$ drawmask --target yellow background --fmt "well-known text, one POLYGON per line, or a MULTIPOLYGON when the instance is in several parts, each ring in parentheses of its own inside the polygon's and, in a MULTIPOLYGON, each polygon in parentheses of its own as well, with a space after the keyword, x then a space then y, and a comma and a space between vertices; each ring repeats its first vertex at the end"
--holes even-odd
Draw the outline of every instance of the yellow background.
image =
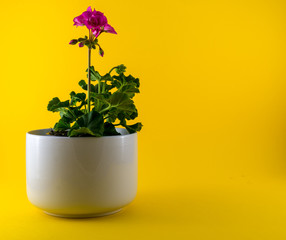
POLYGON ((67 0, 55 1, 12 0, 1 2, 1 21, 0 42, 1 66, 0 77, 1 81, 0 142, 1 159, 0 180, 1 191, 0 206, 0 239, 86 239, 193 239, 200 240, 211 239, 227 240, 268 239, 286 239, 286 99, 285 95, 286 59, 286 2, 282 0, 199 0, 156 0, 134 1, 130 0, 110 1, 67 0), (81 220, 60 219, 44 215, 29 203, 25 194, 25 132, 35 129, 52 127, 59 116, 46 111, 47 102, 57 95, 64 101, 72 90, 80 91, 77 82, 84 78, 87 64, 87 50, 67 44, 71 39, 86 35, 86 29, 73 27, 72 19, 91 5, 105 14, 119 35, 101 34, 99 41, 105 52, 103 59, 94 50, 91 62, 102 74, 114 66, 123 63, 127 66, 127 71, 141 79, 141 93, 135 99, 144 128, 139 135, 139 190, 135 201, 123 212, 109 217, 81 220))

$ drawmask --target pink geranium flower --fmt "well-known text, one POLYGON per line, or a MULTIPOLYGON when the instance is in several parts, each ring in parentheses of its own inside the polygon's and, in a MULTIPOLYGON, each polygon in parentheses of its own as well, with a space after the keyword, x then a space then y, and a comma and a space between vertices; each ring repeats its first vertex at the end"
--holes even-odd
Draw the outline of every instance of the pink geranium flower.
POLYGON ((96 38, 103 32, 114 33, 112 34, 117 34, 113 27, 109 25, 107 19, 102 12, 94 10, 92 11, 91 7, 88 7, 88 9, 80 15, 74 18, 74 25, 77 26, 86 26, 93 34, 96 38))

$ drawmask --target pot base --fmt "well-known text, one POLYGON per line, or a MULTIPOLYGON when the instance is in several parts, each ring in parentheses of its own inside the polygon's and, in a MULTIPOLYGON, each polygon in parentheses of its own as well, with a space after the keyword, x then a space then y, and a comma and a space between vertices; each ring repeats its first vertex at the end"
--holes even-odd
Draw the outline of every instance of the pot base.
POLYGON ((117 213, 123 209, 121 208, 119 209, 118 209, 114 211, 102 213, 96 214, 56 214, 44 211, 43 212, 48 215, 56 217, 65 218, 90 218, 101 217, 114 214, 117 213))

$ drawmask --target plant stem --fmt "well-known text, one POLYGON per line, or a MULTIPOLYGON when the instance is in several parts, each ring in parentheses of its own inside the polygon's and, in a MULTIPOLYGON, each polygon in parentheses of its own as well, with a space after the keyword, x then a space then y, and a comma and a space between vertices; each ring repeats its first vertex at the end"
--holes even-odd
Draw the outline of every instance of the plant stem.
POLYGON ((101 82, 102 81, 98 80, 98 94, 102 93, 101 92, 101 82))
POLYGON ((110 75, 111 73, 116 67, 113 67, 109 72, 110 75))
POLYGON ((102 113, 110 109, 111 108, 111 104, 109 104, 109 106, 99 112, 100 113, 102 113))
MULTIPOLYGON (((90 111, 90 84, 91 86, 90 81, 90 73, 91 57, 91 48, 89 45, 88 50, 88 84, 87 93, 88 97, 87 95, 88 99, 87 98, 88 105, 88 114, 90 111)), ((89 29, 89 38, 91 42, 91 32, 89 29)))

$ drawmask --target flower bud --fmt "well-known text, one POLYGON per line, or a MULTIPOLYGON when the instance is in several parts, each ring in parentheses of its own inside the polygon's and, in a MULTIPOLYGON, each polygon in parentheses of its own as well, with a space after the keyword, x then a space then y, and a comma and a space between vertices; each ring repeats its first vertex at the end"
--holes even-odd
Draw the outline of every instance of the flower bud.
POLYGON ((99 46, 99 53, 101 57, 103 57, 104 53, 103 49, 99 46))
POLYGON ((69 44, 74 45, 78 43, 78 40, 76 39, 72 39, 69 43, 69 44))

